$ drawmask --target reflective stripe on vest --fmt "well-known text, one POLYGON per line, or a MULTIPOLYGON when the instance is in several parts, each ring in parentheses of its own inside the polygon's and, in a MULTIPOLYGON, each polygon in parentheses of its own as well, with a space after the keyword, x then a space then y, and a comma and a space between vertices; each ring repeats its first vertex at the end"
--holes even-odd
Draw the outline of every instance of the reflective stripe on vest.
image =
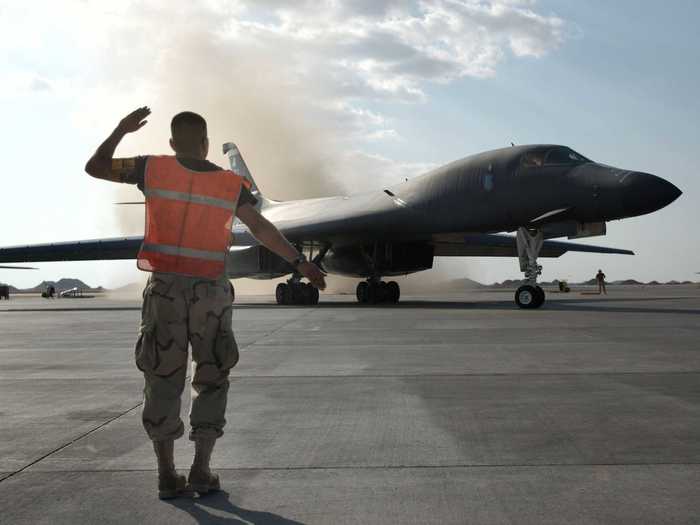
POLYGON ((169 255, 180 256, 216 261, 225 261, 226 257, 226 253, 200 250, 185 248, 178 246, 155 244, 151 244, 143 243, 142 250, 150 252, 157 252, 169 255))
POLYGON ((208 205, 229 209, 235 208, 237 203, 233 201, 200 195, 161 189, 145 189, 144 193, 146 197, 156 197, 208 205))
POLYGON ((176 158, 171 156, 152 156, 147 159, 144 180, 144 193, 146 197, 146 222, 144 240, 138 255, 138 267, 144 271, 160 272, 215 279, 225 274, 225 267, 234 216, 242 185, 249 186, 248 181, 230 171, 194 171, 182 166, 176 158))

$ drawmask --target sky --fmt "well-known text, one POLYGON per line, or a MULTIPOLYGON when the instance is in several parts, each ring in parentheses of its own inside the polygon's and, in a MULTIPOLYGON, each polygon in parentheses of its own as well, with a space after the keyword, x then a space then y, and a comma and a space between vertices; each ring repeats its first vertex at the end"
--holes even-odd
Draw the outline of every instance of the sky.
MULTIPOLYGON (((585 280, 602 267, 609 279, 696 280, 700 267, 697 147, 700 137, 698 2, 691 1, 511 0, 309 2, 259 1, 19 2, 0 0, 0 108, 7 124, 0 130, 4 167, 1 246, 142 234, 142 209, 114 206, 115 201, 141 199, 135 188, 92 179, 82 171, 87 158, 127 112, 146 104, 154 111, 146 127, 122 141, 117 156, 168 152, 168 123, 173 114, 184 109, 198 111, 208 119, 212 162, 226 165, 219 144, 236 141, 264 195, 278 200, 371 191, 467 155, 516 143, 562 143, 599 162, 663 176, 685 192, 674 204, 651 215, 608 223, 608 235, 580 241, 635 250, 635 257, 569 253, 557 259, 541 259, 544 279, 585 280)), ((94 286, 116 287, 142 279, 133 261, 40 263, 38 271, 0 270, 0 280, 21 287, 60 277, 77 277, 94 286)), ((509 258, 454 258, 438 260, 435 274, 447 278, 468 277, 485 283, 520 277, 517 260, 509 258)))

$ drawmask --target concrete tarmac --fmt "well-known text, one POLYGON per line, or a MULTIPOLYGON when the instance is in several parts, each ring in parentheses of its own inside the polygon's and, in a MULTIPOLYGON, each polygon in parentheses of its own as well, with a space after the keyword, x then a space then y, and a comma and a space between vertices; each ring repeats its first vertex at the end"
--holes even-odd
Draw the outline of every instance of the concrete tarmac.
MULTIPOLYGON (((232 374, 226 432, 214 451, 213 466, 220 474, 224 491, 203 498, 157 501, 155 460, 140 423, 142 378, 133 364, 133 350, 140 314, 139 300, 14 298, 0 304, 0 524, 222 523, 231 524, 594 524, 699 523, 700 504, 700 286, 684 286, 610 287, 608 296, 550 293, 545 307, 535 312, 516 309, 510 290, 435 297, 407 297, 397 306, 358 306, 350 296, 324 296, 316 307, 278 307, 268 298, 239 297, 233 316, 242 359, 232 374)), ((184 438, 176 444, 177 467, 186 472, 192 459, 193 445, 184 438)))

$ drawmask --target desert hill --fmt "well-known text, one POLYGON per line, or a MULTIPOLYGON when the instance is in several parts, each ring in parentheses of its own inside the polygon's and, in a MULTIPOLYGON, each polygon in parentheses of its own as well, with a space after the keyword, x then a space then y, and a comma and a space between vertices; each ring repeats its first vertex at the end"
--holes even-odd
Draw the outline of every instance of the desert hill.
MULTIPOLYGON (((515 279, 507 279, 501 282, 495 282, 491 284, 484 284, 468 278, 461 278, 441 281, 416 281, 400 285, 411 293, 420 293, 424 292, 437 293, 445 293, 484 289, 514 289, 521 285, 524 281, 515 279)), ((62 278, 57 281, 44 280, 32 288, 21 289, 9 284, 10 294, 25 293, 43 293, 51 283, 56 288, 57 292, 77 288, 85 292, 99 293, 104 292, 110 292, 118 294, 140 294, 145 283, 135 282, 112 289, 106 289, 100 286, 94 288, 77 278, 62 278)), ((653 286, 662 284, 669 285, 679 285, 696 284, 691 281, 682 281, 672 280, 664 283, 654 280, 646 283, 633 279, 624 279, 606 283, 610 285, 623 286, 653 286)), ((569 286, 597 286, 596 279, 590 279, 582 282, 568 282, 569 286)), ((548 288, 558 288, 559 280, 540 281, 539 284, 548 288)), ((348 281, 347 286, 353 290, 356 283, 354 279, 352 282, 348 281)), ((269 293, 273 293, 274 286, 270 286, 269 293)))
POLYGON ((74 288, 78 288, 86 292, 102 292, 106 289, 100 286, 94 288, 83 282, 82 280, 74 278, 62 278, 57 281, 45 280, 33 287, 24 289, 18 289, 12 285, 10 288, 10 293, 41 293, 45 291, 49 285, 53 285, 58 292, 74 288))

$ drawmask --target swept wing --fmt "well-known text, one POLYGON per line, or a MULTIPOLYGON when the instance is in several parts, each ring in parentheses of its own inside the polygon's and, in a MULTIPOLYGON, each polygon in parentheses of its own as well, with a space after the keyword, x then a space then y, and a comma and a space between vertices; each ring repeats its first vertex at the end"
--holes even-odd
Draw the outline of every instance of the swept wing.
MULTIPOLYGON (((0 263, 16 263, 62 261, 111 260, 135 259, 143 237, 139 236, 110 238, 15 246, 0 248, 0 263)), ((437 237, 431 242, 435 247, 435 256, 496 256, 513 257, 517 256, 515 237, 501 234, 467 234, 459 236, 453 234, 449 236, 437 237)), ((560 241, 544 241, 541 257, 558 257, 567 252, 588 252, 612 254, 634 254, 628 250, 560 241)), ((250 247, 258 242, 249 234, 238 234, 239 243, 244 237, 250 247)), ((313 242, 313 236, 303 235, 304 241, 313 242)), ((306 229, 309 235, 312 229, 310 224, 306 229)))

